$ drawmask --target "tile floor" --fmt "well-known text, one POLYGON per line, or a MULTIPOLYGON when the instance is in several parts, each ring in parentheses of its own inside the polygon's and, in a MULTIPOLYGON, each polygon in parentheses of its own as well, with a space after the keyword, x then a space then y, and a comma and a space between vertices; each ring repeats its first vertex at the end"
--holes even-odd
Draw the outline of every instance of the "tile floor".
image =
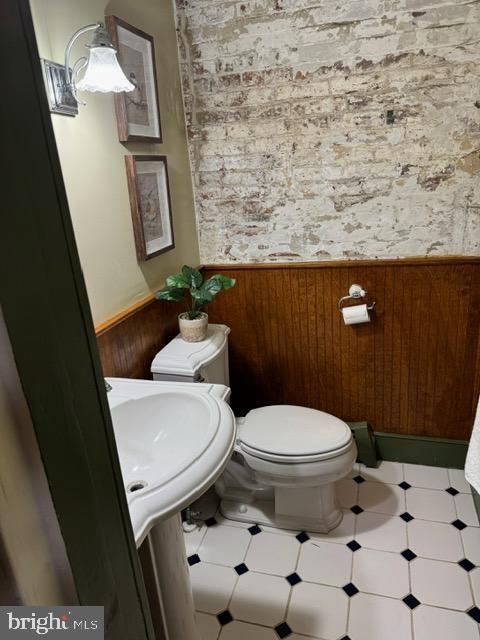
POLYGON ((384 462, 375 471, 357 464, 350 476, 338 483, 338 496, 345 513, 341 526, 327 535, 260 527, 226 520, 218 512, 201 527, 185 535, 198 622, 202 640, 298 640, 310 638, 325 640, 480 640, 480 529, 469 487, 461 471, 415 465, 384 462))

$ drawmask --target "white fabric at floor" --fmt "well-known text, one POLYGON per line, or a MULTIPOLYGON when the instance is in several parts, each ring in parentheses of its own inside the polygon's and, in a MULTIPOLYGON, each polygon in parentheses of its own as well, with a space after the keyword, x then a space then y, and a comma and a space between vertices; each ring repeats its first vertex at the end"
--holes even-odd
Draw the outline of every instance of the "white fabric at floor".
POLYGON ((466 460, 465 471, 465 477, 472 487, 480 494, 480 401, 477 409, 476 416, 470 441, 466 460))

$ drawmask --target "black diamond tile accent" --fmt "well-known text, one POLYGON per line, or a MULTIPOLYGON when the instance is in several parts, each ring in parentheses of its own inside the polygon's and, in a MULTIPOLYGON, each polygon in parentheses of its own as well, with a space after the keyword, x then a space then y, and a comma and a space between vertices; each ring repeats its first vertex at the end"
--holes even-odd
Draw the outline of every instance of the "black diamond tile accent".
POLYGON ((407 523, 414 519, 414 518, 410 513, 406 512, 405 512, 399 516, 407 523))
POLYGON ((403 489, 406 490, 407 490, 412 487, 411 486, 410 484, 404 481, 402 481, 398 486, 403 489))
POLYGON ((458 494, 459 492, 459 491, 452 487, 450 487, 445 490, 445 491, 451 495, 454 496, 458 494))
POLYGON ((187 561, 190 566, 192 566, 200 562, 201 561, 199 556, 197 555, 199 554, 193 554, 187 558, 187 561))
POLYGON ((224 611, 218 614, 217 613, 217 618, 220 624, 223 626, 233 621, 233 618, 231 614, 228 610, 224 610, 224 611))
POLYGON ((354 552, 360 549, 361 547, 361 545, 355 540, 353 540, 346 544, 346 546, 353 552, 354 552))
POLYGON ((473 569, 474 569, 476 565, 475 565, 469 560, 465 558, 458 562, 458 563, 465 571, 469 572, 473 569))
POLYGON ((419 600, 416 597, 411 594, 410 594, 403 598, 403 602, 412 610, 421 604, 419 600))
POLYGON ((288 624, 285 621, 274 628, 276 633, 278 637, 282 639, 287 637, 291 635, 292 631, 288 624))
POLYGON ((344 592, 350 597, 351 597, 358 593, 359 591, 352 582, 343 587, 344 592))
POLYGON ((218 524, 216 519, 214 517, 210 517, 205 520, 205 525, 208 527, 214 526, 214 525, 218 524))
POLYGON ((361 483, 365 482, 365 478, 364 478, 360 475, 356 475, 358 476, 353 477, 353 479, 357 484, 361 484, 361 483))
POLYGON ((409 562, 416 558, 417 556, 414 552, 407 548, 403 551, 401 553, 402 556, 409 562))
POLYGON ((474 607, 467 611, 466 613, 478 623, 480 624, 480 610, 478 607, 474 606, 474 607))
POLYGON ((300 577, 296 572, 293 573, 286 577, 286 580, 291 584, 289 585, 294 586, 302 581, 300 577))
POLYGON ((262 530, 261 529, 258 525, 254 525, 250 527, 249 526, 248 530, 252 536, 261 533, 262 530))
POLYGON ((345 636, 340 639, 341 640, 351 640, 349 636, 345 636))
POLYGON ((464 522, 458 519, 451 523, 454 527, 461 531, 462 530, 466 528, 467 526, 464 522))
POLYGON ((302 544, 309 540, 310 538, 307 533, 303 531, 296 535, 296 539, 302 544))
POLYGON ((351 511, 355 514, 357 515, 363 512, 364 511, 359 505, 355 505, 351 507, 351 511))
POLYGON ((248 568, 245 563, 242 563, 238 565, 234 567, 234 568, 238 575, 242 575, 250 570, 248 568))

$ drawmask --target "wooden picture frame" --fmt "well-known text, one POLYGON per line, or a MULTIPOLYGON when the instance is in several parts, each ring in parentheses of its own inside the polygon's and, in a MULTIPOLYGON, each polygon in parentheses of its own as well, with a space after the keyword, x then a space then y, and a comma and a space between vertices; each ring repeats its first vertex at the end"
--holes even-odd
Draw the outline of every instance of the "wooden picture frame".
POLYGON ((174 248, 174 240, 167 163, 166 155, 126 155, 125 159, 137 258, 139 262, 144 262, 174 248))
POLYGON ((132 92, 114 93, 114 100, 119 141, 123 142, 140 141, 162 143, 162 136, 155 59, 154 40, 152 36, 113 15, 105 17, 106 28, 117 51, 117 55, 120 65, 126 76, 136 87, 132 92))

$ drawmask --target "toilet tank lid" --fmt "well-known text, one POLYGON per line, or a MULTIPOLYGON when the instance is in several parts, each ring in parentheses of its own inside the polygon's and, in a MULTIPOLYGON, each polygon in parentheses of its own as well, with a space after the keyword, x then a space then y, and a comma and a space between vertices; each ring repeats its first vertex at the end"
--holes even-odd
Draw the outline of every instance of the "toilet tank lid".
POLYGON ((171 374, 189 376, 193 376, 197 375, 201 368, 208 364, 218 356, 226 346, 228 336, 230 328, 222 324, 209 324, 206 338, 202 341, 194 343, 190 343, 183 340, 179 334, 172 340, 160 351, 156 355, 152 362, 151 369, 151 373, 164 374, 171 374))
POLYGON ((319 410, 299 406, 285 405, 273 405, 251 410, 247 415, 243 426, 240 432, 240 440, 251 448, 273 454, 285 456, 305 456, 334 451, 343 447, 351 440, 352 434, 348 425, 337 417, 319 410))

